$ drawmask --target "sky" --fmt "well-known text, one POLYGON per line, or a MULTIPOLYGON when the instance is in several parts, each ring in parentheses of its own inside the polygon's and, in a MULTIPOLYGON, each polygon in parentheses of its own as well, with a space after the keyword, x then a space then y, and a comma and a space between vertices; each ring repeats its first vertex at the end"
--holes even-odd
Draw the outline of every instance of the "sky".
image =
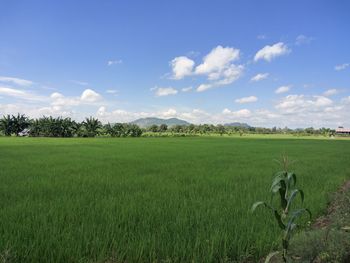
POLYGON ((227 0, 127 1, 50 1, 0 0, 0 115, 23 113, 33 118, 45 115, 69 117, 79 121, 88 116, 98 117, 102 122, 128 122, 142 117, 179 118, 196 124, 203 123, 221 124, 233 122, 244 122, 253 126, 302 128, 307 127, 350 127, 350 1, 299 0, 289 1, 231 1, 227 0))

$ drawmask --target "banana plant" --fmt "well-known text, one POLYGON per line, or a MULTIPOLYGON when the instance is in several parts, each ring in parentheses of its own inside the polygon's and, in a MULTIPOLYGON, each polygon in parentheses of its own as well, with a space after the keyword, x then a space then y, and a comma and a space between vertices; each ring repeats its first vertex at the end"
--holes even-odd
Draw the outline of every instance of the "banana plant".
MULTIPOLYGON (((283 155, 280 162, 283 170, 276 173, 272 181, 270 189, 271 195, 271 199, 270 203, 259 201, 253 204, 252 209, 253 213, 259 206, 263 206, 272 212, 277 223, 282 232, 282 258, 284 262, 288 262, 288 250, 292 233, 298 226, 296 222, 304 213, 307 213, 311 220, 311 213, 309 209, 305 208, 301 208, 290 211, 293 202, 299 193, 302 204, 304 201, 304 193, 302 190, 295 188, 297 182, 297 178, 295 172, 288 172, 288 169, 290 162, 287 156, 283 155), (277 209, 273 204, 273 197, 277 195, 279 196, 279 206, 277 209)), ((265 263, 268 263, 272 258, 280 253, 278 250, 269 254, 266 258, 265 263)))

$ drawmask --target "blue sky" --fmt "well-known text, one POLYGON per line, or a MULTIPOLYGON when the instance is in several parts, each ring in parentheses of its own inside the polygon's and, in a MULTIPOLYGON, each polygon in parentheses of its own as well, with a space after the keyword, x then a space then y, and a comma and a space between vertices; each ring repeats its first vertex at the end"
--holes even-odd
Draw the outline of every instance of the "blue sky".
POLYGON ((66 116, 79 120, 87 116, 96 116, 104 122, 128 121, 141 117, 181 118, 194 123, 224 123, 236 121, 245 122, 255 126, 322 127, 350 126, 350 66, 349 1, 197 1, 0 1, 0 114, 25 113, 35 118, 43 115, 66 116))

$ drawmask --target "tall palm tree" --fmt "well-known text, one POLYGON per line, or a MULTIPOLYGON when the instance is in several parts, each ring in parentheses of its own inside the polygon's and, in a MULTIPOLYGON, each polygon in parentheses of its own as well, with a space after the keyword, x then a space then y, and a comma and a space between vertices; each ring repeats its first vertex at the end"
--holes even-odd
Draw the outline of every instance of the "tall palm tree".
POLYGON ((99 120, 92 117, 88 118, 87 118, 83 121, 83 125, 86 131, 88 137, 94 137, 99 133, 99 129, 103 128, 102 127, 102 125, 100 121, 99 120))
POLYGON ((17 116, 13 115, 12 116, 12 128, 13 126, 12 132, 13 132, 18 136, 20 132, 29 127, 30 122, 29 121, 28 117, 27 117, 23 114, 19 114, 18 112, 17 116))
POLYGON ((5 116, 4 115, 0 121, 0 129, 4 134, 6 136, 11 136, 11 135, 13 131, 13 124, 12 117, 9 115, 5 116))

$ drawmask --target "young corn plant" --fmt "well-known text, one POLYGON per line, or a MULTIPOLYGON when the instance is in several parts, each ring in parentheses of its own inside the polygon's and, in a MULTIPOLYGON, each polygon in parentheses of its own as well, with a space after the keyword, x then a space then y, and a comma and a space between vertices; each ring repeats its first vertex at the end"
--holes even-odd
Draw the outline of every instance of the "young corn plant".
MULTIPOLYGON (((289 166, 291 163, 287 155, 282 155, 281 160, 277 162, 282 166, 282 171, 277 172, 274 177, 272 183, 270 190, 271 194, 271 199, 270 203, 260 201, 253 204, 252 208, 252 212, 254 212, 258 206, 263 206, 272 212, 277 223, 282 232, 282 256, 283 262, 289 262, 291 258, 288 258, 288 248, 292 234, 297 227, 298 226, 296 222, 304 213, 307 213, 311 220, 311 213, 309 209, 305 208, 300 208, 291 210, 293 202, 299 193, 302 204, 304 200, 304 192, 300 189, 295 188, 297 180, 296 174, 293 172, 289 172, 289 166), (275 207, 272 202, 275 195, 279 196, 279 206, 275 207)), ((281 253, 279 251, 275 251, 268 255, 265 261, 267 263, 275 256, 281 253)))

